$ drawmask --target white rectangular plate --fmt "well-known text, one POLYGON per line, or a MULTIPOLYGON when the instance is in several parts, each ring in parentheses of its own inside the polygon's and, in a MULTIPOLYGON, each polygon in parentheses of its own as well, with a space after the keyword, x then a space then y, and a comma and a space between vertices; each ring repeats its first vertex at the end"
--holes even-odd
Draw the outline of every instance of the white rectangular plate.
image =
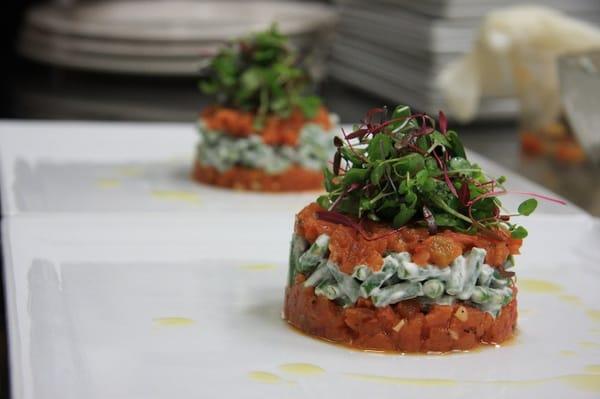
POLYGON ((29 122, 25 123, 0 123, 0 190, 4 214, 36 213, 103 212, 202 212, 273 209, 292 212, 316 197, 317 193, 299 194, 273 194, 245 193, 216 188, 196 183, 190 178, 198 137, 193 124, 107 123, 75 123, 29 122))
POLYGON ((332 398, 510 398, 592 398, 600 396, 600 246, 600 223, 586 216, 531 216, 526 222, 530 232, 516 266, 520 284, 518 337, 507 346, 447 355, 385 355, 350 350, 304 336, 291 330, 281 319, 289 237, 294 222, 287 211, 239 212, 211 214, 99 215, 22 215, 3 219, 6 284, 10 338, 12 384, 15 398, 39 399, 96 398, 332 398))

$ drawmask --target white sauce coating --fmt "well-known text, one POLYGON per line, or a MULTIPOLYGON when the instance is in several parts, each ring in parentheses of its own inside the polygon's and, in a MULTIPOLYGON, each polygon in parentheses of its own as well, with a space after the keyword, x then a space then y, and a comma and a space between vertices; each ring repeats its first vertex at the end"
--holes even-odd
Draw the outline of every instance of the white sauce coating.
MULTIPOLYGON (((247 137, 239 138, 217 131, 207 129, 204 123, 200 122, 198 126, 199 135, 201 140, 197 148, 197 159, 206 165, 212 166, 222 173, 237 165, 255 169, 260 169, 270 174, 279 174, 293 165, 298 165, 304 168, 315 170, 320 170, 325 166, 335 150, 333 143, 333 137, 337 131, 337 127, 329 131, 325 131, 320 125, 313 123, 308 123, 301 128, 298 146, 294 147, 288 146, 273 146, 263 143, 260 135, 251 135, 247 137)), ((332 126, 337 126, 337 119, 336 115, 330 115, 332 126)))

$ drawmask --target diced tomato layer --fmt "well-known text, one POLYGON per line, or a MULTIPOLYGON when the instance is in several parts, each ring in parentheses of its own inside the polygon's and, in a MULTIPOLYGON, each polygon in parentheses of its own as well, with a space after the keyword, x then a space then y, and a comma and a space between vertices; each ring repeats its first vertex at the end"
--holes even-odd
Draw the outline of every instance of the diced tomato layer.
POLYGON ((273 115, 267 116, 262 128, 258 131, 254 125, 255 117, 252 113, 230 108, 214 106, 205 108, 201 115, 201 119, 206 125, 208 129, 222 132, 235 137, 247 137, 254 134, 261 136, 264 143, 270 145, 283 145, 294 146, 298 145, 298 140, 302 127, 308 123, 314 123, 318 124, 326 130, 332 129, 328 111, 325 107, 320 107, 314 118, 310 119, 305 118, 301 111, 297 109, 293 111, 289 117, 283 118, 273 115))
POLYGON ((308 334, 356 348, 392 352, 446 352, 456 350, 468 350, 482 344, 500 343, 512 337, 516 325, 517 315, 517 304, 515 299, 505 306, 495 320, 490 314, 464 304, 450 305, 434 305, 428 310, 422 308, 417 300, 410 300, 382 308, 375 308, 370 301, 362 299, 354 307, 344 308, 322 296, 315 296, 313 288, 303 286, 304 277, 300 275, 294 285, 286 289, 284 317, 293 326, 308 334))
POLYGON ((224 172, 220 172, 216 169, 210 166, 204 165, 197 161, 191 176, 196 180, 203 183, 229 188, 246 191, 279 192, 305 191, 318 190, 322 187, 322 172, 303 168, 297 166, 293 166, 278 174, 269 174, 262 170, 239 167, 234 167, 224 172))
POLYGON ((321 220, 317 217, 316 212, 325 210, 315 203, 306 206, 297 216, 295 232, 310 242, 314 242, 318 236, 325 233, 330 236, 330 259, 340 265, 340 269, 347 273, 351 273, 356 265, 367 265, 375 270, 379 270, 383 263, 383 258, 387 253, 407 251, 411 253, 413 261, 420 265, 432 264, 441 267, 446 267, 458 256, 475 247, 483 248, 487 251, 486 262, 490 265, 498 267, 503 265, 509 255, 518 253, 523 240, 511 238, 509 234, 500 230, 495 231, 494 237, 481 235, 470 235, 446 230, 431 236, 426 229, 406 227, 395 232, 390 226, 373 222, 365 222, 363 235, 354 228, 321 220))

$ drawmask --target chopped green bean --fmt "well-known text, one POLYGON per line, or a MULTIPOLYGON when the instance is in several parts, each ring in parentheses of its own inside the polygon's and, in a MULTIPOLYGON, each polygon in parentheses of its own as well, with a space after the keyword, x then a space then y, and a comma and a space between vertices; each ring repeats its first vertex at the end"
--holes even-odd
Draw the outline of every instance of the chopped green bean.
POLYGON ((504 289, 497 289, 477 286, 473 291, 472 295, 470 299, 473 302, 478 304, 493 305, 499 305, 501 306, 508 303, 512 298, 512 291, 510 288, 504 289))
POLYGON ((401 301, 418 297, 423 295, 423 291, 421 283, 417 282, 412 283, 406 282, 379 289, 377 291, 372 297, 373 304, 378 307, 383 307, 400 302, 401 301))
POLYGON ((466 274, 466 260, 463 256, 459 256, 452 262, 451 267, 451 274, 446 284, 446 292, 451 295, 456 295, 462 292, 467 277, 466 274))
POLYGON ((381 271, 372 273, 360 286, 360 295, 365 298, 367 298, 371 295, 377 290, 389 279, 396 273, 399 263, 396 259, 390 256, 386 256, 384 259, 384 263, 381 271))
POLYGON ((457 297, 462 300, 466 300, 470 298, 479 276, 481 265, 482 265, 486 255, 486 251, 482 249, 478 248, 472 248, 466 258, 465 276, 466 276, 464 285, 462 291, 458 293, 457 297))
POLYGON ((312 271, 320 262, 326 255, 328 251, 329 237, 327 234, 321 234, 316 240, 310 247, 310 248, 299 257, 297 264, 296 271, 302 273, 308 273, 312 271))
POLYGON ((442 268, 432 265, 420 266, 408 260, 400 259, 400 263, 397 274, 400 279, 412 281, 424 281, 429 278, 439 278, 444 280, 450 277, 450 268, 442 268))
POLYGON ((303 284, 307 287, 315 286, 315 294, 324 296, 341 306, 353 306, 359 297, 370 298, 375 306, 382 307, 405 300, 419 297, 423 305, 453 305, 457 300, 470 301, 472 305, 495 316, 507 304, 512 300, 513 295, 509 279, 505 278, 494 268, 484 263, 486 251, 479 248, 474 248, 464 256, 456 257, 450 267, 442 268, 433 265, 421 266, 411 262, 410 254, 406 252, 388 254, 380 271, 374 273, 368 265, 359 265, 355 267, 352 274, 343 273, 334 262, 327 260, 329 237, 325 234, 320 236, 304 253, 298 256, 299 250, 307 246, 306 242, 293 240, 290 261, 292 265, 296 256, 300 271, 311 268, 312 272, 303 284))
POLYGON ((404 263, 411 263, 411 255, 407 252, 401 252, 399 253, 392 253, 387 256, 384 260, 389 258, 395 260, 397 264, 397 274, 400 279, 407 279, 408 275, 405 273, 405 269, 403 266, 404 263))
POLYGON ((360 265, 355 267, 353 272, 352 277, 360 281, 364 281, 373 273, 371 268, 365 265, 360 265))
POLYGON ((491 302, 491 298, 492 292, 488 287, 485 287, 477 286, 473 291, 472 295, 470 299, 473 302, 479 304, 483 304, 491 302))
POLYGON ((510 281, 508 278, 502 276, 498 270, 495 270, 493 275, 491 279, 490 286, 493 288, 504 288, 508 286, 510 281))
POLYGON ((485 287, 489 286, 493 275, 495 270, 494 268, 486 264, 483 264, 480 270, 480 273, 477 281, 477 285, 485 287))
POLYGON ((333 300, 339 298, 342 294, 342 293, 338 286, 335 282, 323 281, 315 289, 315 294, 324 296, 328 298, 329 300, 333 300))
POLYGON ((358 299, 359 295, 360 286, 353 277, 340 271, 338 267, 335 263, 331 262, 327 262, 326 266, 330 273, 333 277, 337 283, 339 288, 344 296, 346 296, 352 304, 358 299))
POLYGON ((330 272, 326 265, 327 261, 323 260, 319 265, 315 271, 308 277, 304 283, 305 287, 313 286, 317 285, 323 281, 328 280, 333 280, 333 277, 330 272))
POLYGON ((423 291, 424 295, 432 299, 435 299, 440 297, 444 294, 445 286, 444 282, 438 279, 430 279, 423 283, 423 291))
POLYGON ((288 285, 290 286, 293 284, 296 273, 298 260, 304 251, 305 252, 308 246, 308 242, 302 237, 296 234, 293 234, 291 243, 290 248, 289 260, 288 281, 288 285))

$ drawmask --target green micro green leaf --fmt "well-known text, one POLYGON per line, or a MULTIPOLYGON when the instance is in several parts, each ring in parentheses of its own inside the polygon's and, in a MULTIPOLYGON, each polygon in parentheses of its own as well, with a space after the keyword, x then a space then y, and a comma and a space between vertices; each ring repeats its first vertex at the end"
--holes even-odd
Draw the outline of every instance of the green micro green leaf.
POLYGON ((514 230, 511 231, 511 237, 519 239, 522 239, 528 236, 528 232, 525 228, 521 226, 517 226, 514 230))
POLYGON ((434 214, 434 218, 436 223, 438 226, 451 227, 455 227, 461 225, 461 221, 455 217, 452 216, 444 213, 437 213, 439 214, 434 214))
MULTIPOLYGON (((467 159, 463 146, 456 132, 449 131, 445 134, 432 129, 436 124, 432 117, 421 114, 411 114, 408 107, 400 105, 393 112, 390 120, 384 121, 385 109, 374 109, 355 127, 348 140, 336 140, 337 155, 344 160, 343 168, 348 171, 334 178, 330 172, 325 174, 325 185, 328 191, 327 201, 319 200, 325 204, 334 204, 332 210, 361 219, 366 218, 399 227, 406 225, 435 225, 470 234, 477 234, 484 230, 493 235, 495 230, 502 230, 516 237, 524 237, 527 233, 523 227, 512 225, 509 221, 511 216, 499 214, 502 208, 496 192, 502 192, 503 177, 497 180, 487 177, 480 167, 467 159), (427 221, 421 210, 427 209, 427 221)), ((536 200, 526 200, 519 208, 519 214, 528 215, 534 211, 537 204, 536 200)))
POLYGON ((293 110, 299 109, 307 119, 313 119, 321 105, 320 98, 306 94, 310 78, 307 69, 299 63, 299 56, 297 51, 289 45, 288 39, 273 26, 268 30, 256 33, 248 37, 235 40, 222 48, 203 71, 199 84, 200 90, 205 94, 213 97, 214 101, 220 105, 257 113, 258 120, 255 127, 260 128, 268 112, 281 117, 289 117, 293 110))
POLYGON ((352 148, 345 146, 340 148, 341 154, 344 159, 348 161, 354 166, 359 166, 363 165, 363 160, 360 156, 362 152, 360 149, 352 148))
POLYGON ((371 182, 376 185, 380 183, 381 179, 386 172, 386 170, 388 166, 384 163, 380 163, 375 166, 371 172, 370 177, 371 182))
POLYGON ((404 199, 407 205, 408 206, 412 208, 417 206, 416 205, 418 200, 418 196, 412 191, 408 191, 405 195, 404 199))
POLYGON ((425 136, 421 136, 417 139, 416 143, 417 147, 423 151, 427 151, 428 150, 430 145, 429 142, 428 138, 425 136))
POLYGON ((449 142, 443 134, 438 131, 433 131, 430 135, 432 142, 431 148, 432 147, 440 146, 445 148, 450 147, 450 143, 449 142))
POLYGON ((452 157, 449 162, 449 170, 454 171, 469 170, 473 169, 473 168, 469 161, 462 157, 456 156, 457 157, 452 157))
POLYGON ((338 186, 333 183, 333 181, 334 175, 330 169, 326 167, 323 168, 324 180, 324 186, 327 192, 332 192, 338 186))
POLYGON ((407 207, 405 204, 401 204, 399 212, 396 214, 393 220, 393 226, 395 227, 399 227, 404 225, 415 215, 416 211, 416 209, 407 207))
POLYGON ((536 199, 532 198, 531 198, 524 201, 519 205, 518 210, 519 214, 526 216, 530 215, 537 207, 538 203, 536 199))
POLYGON ((466 159, 466 153, 463 145, 459 138, 457 133, 451 130, 447 132, 446 136, 449 142, 449 146, 453 155, 457 157, 461 157, 466 159))
POLYGON ((398 120, 390 124, 390 130, 394 133, 403 132, 409 129, 417 128, 417 124, 414 120, 410 118, 411 114, 411 108, 405 105, 398 105, 394 110, 391 116, 391 120, 398 120))
POLYGON ((315 117, 319 108, 321 105, 321 101, 319 97, 315 96, 308 96, 298 99, 296 104, 307 118, 311 119, 315 117))
POLYGON ((372 161, 384 160, 390 155, 393 149, 393 142, 390 136, 383 134, 377 134, 371 141, 368 146, 367 151, 369 161, 374 162, 372 161))
POLYGON ((328 195, 322 195, 318 197, 316 201, 318 205, 325 209, 327 209, 330 207, 331 203, 331 202, 328 197, 328 195))
POLYGON ((429 173, 427 169, 423 169, 416 173, 416 183, 420 186, 424 185, 429 178, 430 177, 429 173))
POLYGON ((397 159, 393 164, 395 169, 399 171, 402 174, 408 173, 412 176, 416 175, 418 172, 424 168, 424 158, 421 154, 417 153, 411 153, 397 159))
POLYGON ((362 183, 367 177, 370 171, 366 169, 352 168, 352 169, 348 170, 344 176, 343 181, 344 186, 348 186, 354 183, 362 183))

